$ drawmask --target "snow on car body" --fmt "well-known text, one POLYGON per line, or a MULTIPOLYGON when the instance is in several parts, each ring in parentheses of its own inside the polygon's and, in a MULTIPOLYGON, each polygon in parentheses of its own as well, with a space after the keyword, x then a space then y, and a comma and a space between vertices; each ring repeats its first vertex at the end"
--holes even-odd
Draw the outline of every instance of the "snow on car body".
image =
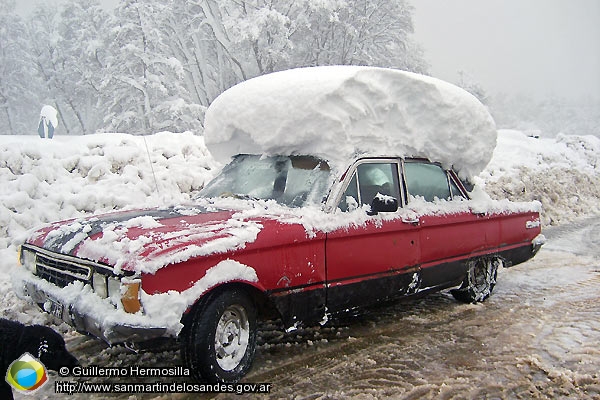
POLYGON ((256 318, 279 316, 288 328, 325 321, 332 315, 383 300, 457 287, 452 293, 461 301, 484 301, 494 287, 497 267, 521 263, 534 255, 544 238, 540 235, 539 204, 492 201, 481 192, 466 190, 465 183, 488 164, 496 139, 495 124, 483 106, 467 92, 436 79, 394 70, 363 67, 318 67, 281 72, 249 80, 223 93, 207 110, 205 139, 212 153, 230 164, 202 190, 195 204, 161 209, 128 211, 51 224, 33 233, 22 247, 21 260, 28 269, 15 277, 15 285, 45 309, 78 329, 113 343, 148 339, 159 336, 180 336, 184 362, 198 374, 212 381, 238 381, 251 366, 256 340, 256 318))

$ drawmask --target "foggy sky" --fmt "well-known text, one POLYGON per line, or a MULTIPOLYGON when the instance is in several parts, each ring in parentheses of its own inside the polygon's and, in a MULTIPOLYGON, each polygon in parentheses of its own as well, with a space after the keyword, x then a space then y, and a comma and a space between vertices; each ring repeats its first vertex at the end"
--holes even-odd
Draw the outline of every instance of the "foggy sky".
POLYGON ((588 95, 600 98, 600 0, 413 0, 415 31, 415 38, 423 47, 433 75, 455 83, 459 81, 458 71, 463 71, 488 92, 525 93, 542 97, 554 94, 561 97, 576 98, 588 95))
MULTIPOLYGON (((521 93, 544 97, 552 95, 574 99, 589 95, 600 99, 600 0, 410 0, 414 8, 415 38, 425 50, 425 57, 429 64, 432 75, 457 84, 460 80, 458 72, 462 71, 467 78, 479 84, 487 92, 492 94, 502 92, 513 94, 521 93)), ((17 1, 18 10, 24 13, 33 8, 36 1, 17 1)), ((119 0, 99 0, 108 7, 113 7, 119 0)), ((62 0, 44 0, 59 4, 62 0)))

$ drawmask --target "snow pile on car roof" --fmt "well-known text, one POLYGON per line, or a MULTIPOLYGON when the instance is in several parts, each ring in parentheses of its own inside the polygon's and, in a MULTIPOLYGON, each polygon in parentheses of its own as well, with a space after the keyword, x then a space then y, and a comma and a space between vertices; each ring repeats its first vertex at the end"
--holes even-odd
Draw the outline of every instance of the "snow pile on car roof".
POLYGON ((449 83, 427 76, 391 69, 351 66, 334 66, 294 69, 261 76, 241 83, 222 93, 211 105, 207 111, 205 122, 205 140, 213 156, 225 163, 231 156, 241 153, 268 154, 311 154, 328 160, 334 168, 342 168, 351 159, 362 156, 399 155, 409 157, 424 157, 441 162, 447 167, 453 166, 464 179, 480 173, 491 159, 496 142, 495 123, 486 108, 471 94, 449 83))

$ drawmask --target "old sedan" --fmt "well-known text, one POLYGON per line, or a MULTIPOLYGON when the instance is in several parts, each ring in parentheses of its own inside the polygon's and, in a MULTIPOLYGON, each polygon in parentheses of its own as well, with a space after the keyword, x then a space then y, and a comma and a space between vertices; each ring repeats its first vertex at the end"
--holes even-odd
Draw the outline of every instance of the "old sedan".
POLYGON ((326 323, 331 317, 381 301, 424 294, 449 288, 459 301, 483 302, 493 291, 498 267, 515 265, 532 257, 542 243, 538 204, 519 204, 492 200, 468 189, 465 178, 487 163, 491 152, 480 143, 495 145, 495 127, 483 107, 459 89, 431 79, 397 71, 361 68, 301 70, 285 102, 273 95, 281 89, 280 81, 291 82, 289 74, 275 75, 278 85, 265 85, 263 81, 226 92, 229 101, 216 101, 205 132, 215 154, 234 149, 262 150, 241 152, 207 185, 192 204, 173 207, 127 211, 50 224, 33 233, 22 246, 20 256, 23 268, 15 280, 17 290, 72 327, 111 343, 140 341, 163 336, 179 337, 184 363, 198 376, 213 382, 237 382, 249 370, 255 353, 258 318, 280 318, 288 330, 307 324, 326 323), (286 114, 304 118, 301 123, 287 121, 281 141, 265 134, 287 115, 276 108, 292 104, 295 112, 286 114), (251 105, 266 99, 273 102, 260 110, 230 107, 245 99, 251 105), (272 93, 251 97, 262 87, 274 88, 272 93), (480 139, 466 148, 459 143, 472 139, 476 132, 480 139), (409 127, 419 126, 419 136, 411 135, 409 127), (256 119, 274 109, 277 115, 256 119), (402 105, 418 103, 416 110, 402 105), (215 123, 219 114, 227 123, 215 123), (423 152, 441 156, 425 158, 423 152), (365 109, 356 117, 357 106, 365 109), (459 142, 444 141, 444 135, 459 142), (426 93, 420 100, 414 93, 426 93))

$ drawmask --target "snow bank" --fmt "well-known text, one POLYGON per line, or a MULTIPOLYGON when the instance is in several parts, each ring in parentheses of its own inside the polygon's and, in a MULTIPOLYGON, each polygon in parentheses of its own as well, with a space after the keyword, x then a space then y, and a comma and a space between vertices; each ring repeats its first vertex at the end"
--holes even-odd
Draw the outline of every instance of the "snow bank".
POLYGON ((190 133, 176 134, 164 132, 146 138, 153 166, 150 165, 143 137, 120 134, 101 134, 75 137, 59 136, 51 140, 43 140, 36 136, 0 136, 0 179, 2 190, 0 194, 0 252, 9 247, 13 250, 6 256, 0 257, 0 271, 15 264, 16 245, 23 241, 28 230, 43 223, 121 209, 180 203, 190 199, 193 192, 201 188, 219 168, 206 149, 203 138, 190 133), (158 192, 154 181, 152 168, 156 176, 158 192))
POLYGON ((206 143, 213 155, 222 162, 239 153, 290 154, 312 154, 328 160, 334 168, 341 169, 352 159, 359 155, 399 155, 431 158, 456 169, 463 178, 472 177, 480 173, 491 159, 496 142, 495 124, 486 109, 475 97, 458 87, 431 77, 395 70, 370 67, 339 66, 295 69, 258 77, 239 84, 220 95, 207 110, 205 122, 206 143))
POLYGON ((493 198, 517 201, 527 201, 536 200, 541 202, 543 207, 542 218, 544 225, 556 225, 571 221, 587 214, 596 214, 600 212, 600 138, 593 136, 559 135, 555 138, 539 138, 529 137, 520 131, 500 130, 498 134, 498 143, 492 160, 483 173, 476 180, 493 198))

